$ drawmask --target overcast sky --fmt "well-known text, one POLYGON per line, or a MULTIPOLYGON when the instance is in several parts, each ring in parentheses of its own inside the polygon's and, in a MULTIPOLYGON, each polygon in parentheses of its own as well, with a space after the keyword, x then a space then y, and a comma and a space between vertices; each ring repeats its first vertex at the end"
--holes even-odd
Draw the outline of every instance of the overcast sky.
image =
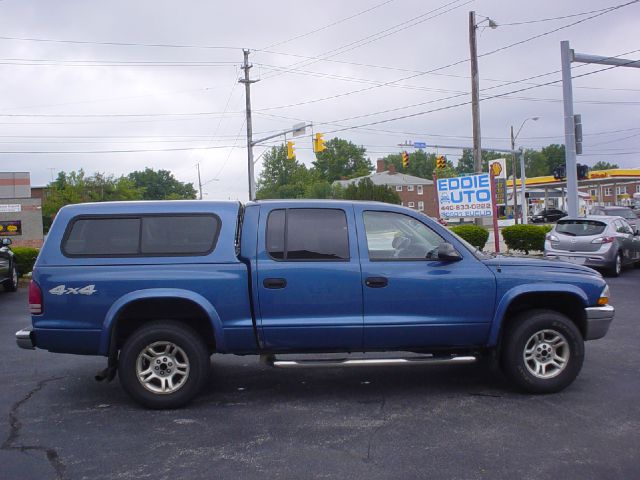
MULTIPOLYGON (((541 117, 525 124, 516 144, 533 149, 552 143, 564 143, 561 83, 536 87, 560 79, 560 40, 568 40, 577 52, 640 59, 640 2, 607 13, 604 9, 623 4, 625 0, 535 1, 476 0, 264 1, 229 2, 148 0, 130 1, 100 1, 0 0, 0 171, 30 171, 33 185, 45 185, 59 171, 83 170, 118 175, 148 167, 171 170, 180 180, 197 184, 196 164, 200 164, 207 199, 247 199, 246 136, 244 120, 244 87, 238 83, 243 48, 251 49, 252 98, 254 139, 303 121, 313 122, 315 132, 326 132, 327 139, 338 135, 365 147, 371 160, 400 150, 397 144, 406 140, 451 145, 471 145, 468 15, 474 9, 483 27, 488 16, 499 25, 496 29, 480 28, 478 39, 481 96, 509 95, 481 101, 483 147, 508 148, 510 125, 518 129, 525 118, 541 117)), ((591 165, 600 160, 640 169, 640 69, 616 68, 574 79, 575 112, 583 115, 585 154, 577 161, 591 165)), ((313 159, 310 137, 295 140, 298 159, 309 165, 313 159)), ((574 77, 608 67, 574 64, 574 77)), ((439 149, 455 163, 461 150, 439 149)), ((265 149, 257 146, 256 157, 265 149)))

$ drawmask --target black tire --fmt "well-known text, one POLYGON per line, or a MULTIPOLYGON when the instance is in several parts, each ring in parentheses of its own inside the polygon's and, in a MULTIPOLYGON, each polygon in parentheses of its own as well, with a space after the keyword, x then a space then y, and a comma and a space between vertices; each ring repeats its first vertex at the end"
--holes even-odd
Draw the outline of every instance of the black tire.
POLYGON ((576 325, 563 314, 548 310, 532 310, 520 314, 509 325, 505 331, 502 342, 501 365, 504 374, 515 386, 524 391, 535 394, 554 393, 562 390, 574 381, 581 369, 584 358, 584 340, 576 325), (529 360, 525 361, 527 346, 532 351, 529 360), (555 359, 555 354, 566 359, 563 363, 555 359), (538 372, 535 365, 544 364, 544 369, 538 372), (549 360, 564 365, 560 368, 548 362, 549 360), (553 342, 554 336, 564 342, 564 344, 553 342), (541 333, 543 341, 537 342, 541 333))
POLYGON ((622 252, 618 252, 616 259, 612 265, 607 271, 607 276, 612 277, 618 277, 622 273, 623 265, 624 260, 622 252))
POLYGON ((3 288, 6 290, 4 291, 13 292, 17 291, 18 287, 18 272, 15 264, 12 264, 10 272, 10 278, 3 282, 3 288))
POLYGON ((176 321, 165 320, 151 322, 142 326, 127 339, 120 352, 118 370, 119 379, 124 390, 139 404, 152 409, 169 409, 184 406, 198 394, 206 382, 210 367, 210 355, 204 340, 189 326, 176 321), (168 386, 168 379, 162 380, 160 372, 165 375, 165 370, 150 373, 151 381, 145 382, 146 388, 138 377, 138 372, 144 373, 145 363, 149 363, 148 370, 162 368, 170 372, 173 367, 173 374, 166 374, 182 384, 172 392, 164 393, 150 391, 168 386), (161 353, 151 361, 138 357, 154 345, 154 349, 160 350, 170 344, 177 347, 173 353, 161 353), (181 365, 186 365, 186 374, 177 371, 181 365))

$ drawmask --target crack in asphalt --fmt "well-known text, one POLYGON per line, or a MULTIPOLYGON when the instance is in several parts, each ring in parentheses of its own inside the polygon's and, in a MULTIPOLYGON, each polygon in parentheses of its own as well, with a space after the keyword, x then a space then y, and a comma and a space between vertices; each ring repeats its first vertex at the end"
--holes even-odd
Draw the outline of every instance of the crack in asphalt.
POLYGON ((64 377, 57 377, 39 381, 34 388, 27 393, 24 397, 13 404, 9 413, 9 434, 0 447, 0 450, 27 452, 25 451, 41 451, 45 452, 46 457, 54 471, 57 480, 67 480, 66 468, 55 448, 48 448, 43 446, 31 445, 14 445, 18 438, 22 427, 22 423, 18 416, 18 410, 48 383, 54 381, 62 379, 64 377))
POLYGON ((383 417, 383 422, 378 426, 374 429, 369 437, 367 449, 367 453, 366 460, 369 461, 371 460, 371 448, 374 438, 379 430, 384 426, 385 420, 384 410, 386 403, 386 397, 384 393, 382 395, 382 400, 380 406, 379 412, 383 417))

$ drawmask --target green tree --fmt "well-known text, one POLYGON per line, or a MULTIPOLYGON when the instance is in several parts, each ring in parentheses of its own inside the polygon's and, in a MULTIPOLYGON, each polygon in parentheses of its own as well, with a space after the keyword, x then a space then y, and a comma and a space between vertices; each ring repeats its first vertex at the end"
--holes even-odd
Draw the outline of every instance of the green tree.
POLYGON ((599 170, 616 169, 620 167, 616 164, 614 164, 604 161, 597 161, 591 168, 591 170, 599 170))
POLYGON ((370 178, 366 177, 358 181, 347 186, 344 190, 342 198, 349 200, 368 200, 379 201, 394 204, 400 204, 401 200, 396 191, 391 187, 384 185, 375 185, 370 178))
MULTIPOLYGON (((472 149, 463 149, 463 153, 457 163, 456 170, 459 175, 470 175, 475 173, 473 153, 472 149)), ((488 169, 488 161, 501 158, 506 158, 510 161, 510 156, 509 154, 492 151, 487 151, 483 150, 481 155, 482 171, 487 173, 488 169)), ((507 160, 507 175, 511 175, 511 162, 507 160)))
POLYGON ((183 183, 176 179, 170 171, 166 170, 160 170, 156 171, 148 167, 143 171, 135 171, 130 173, 128 177, 137 188, 143 189, 143 200, 182 199, 195 199, 197 193, 192 183, 183 183))
POLYGON ((552 175, 555 168, 562 165, 566 165, 565 153, 565 149, 564 145, 555 144, 551 144, 541 150, 542 155, 546 158, 547 168, 546 172, 541 175, 552 175))
POLYGON ((143 199, 143 189, 137 186, 127 177, 122 176, 117 177, 100 173, 87 177, 82 169, 80 170, 68 173, 60 172, 57 178, 47 186, 47 193, 42 208, 45 231, 47 231, 52 221, 59 209, 66 205, 85 202, 120 201, 137 200, 143 199))
POLYGON ((326 142, 326 150, 316 154, 316 159, 313 163, 314 168, 323 179, 329 182, 346 178, 353 178, 367 175, 373 171, 373 167, 370 161, 365 155, 366 149, 349 141, 335 137, 326 142))
POLYGON ((308 187, 316 178, 304 165, 298 162, 295 158, 291 160, 287 159, 287 151, 285 145, 273 146, 263 157, 263 167, 257 182, 256 199, 283 198, 303 198, 308 187))

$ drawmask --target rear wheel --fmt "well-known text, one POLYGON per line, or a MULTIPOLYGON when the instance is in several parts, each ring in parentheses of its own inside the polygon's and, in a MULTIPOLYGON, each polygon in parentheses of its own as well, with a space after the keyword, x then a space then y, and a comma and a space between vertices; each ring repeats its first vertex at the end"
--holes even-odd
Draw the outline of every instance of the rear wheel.
POLYGON ((581 369, 584 357, 584 341, 576 325, 567 317, 557 312, 546 310, 533 310, 519 315, 507 329, 504 334, 501 361, 503 371, 510 381, 522 390, 532 393, 551 393, 560 391, 572 383, 581 369))
POLYGON ((3 287, 6 291, 13 292, 17 291, 18 285, 18 274, 16 266, 12 265, 9 279, 3 282, 3 287))
POLYGON ((120 353, 118 371, 121 384, 126 392, 137 402, 148 408, 159 409, 181 407, 194 398, 205 384, 209 370, 209 353, 203 339, 191 328, 178 322, 170 321, 156 321, 143 326, 134 332, 126 341, 120 353))
POLYGON ((608 271, 609 276, 613 277, 617 277, 621 274, 623 266, 623 257, 621 252, 619 252, 616 256, 616 257, 611 267, 608 271))

